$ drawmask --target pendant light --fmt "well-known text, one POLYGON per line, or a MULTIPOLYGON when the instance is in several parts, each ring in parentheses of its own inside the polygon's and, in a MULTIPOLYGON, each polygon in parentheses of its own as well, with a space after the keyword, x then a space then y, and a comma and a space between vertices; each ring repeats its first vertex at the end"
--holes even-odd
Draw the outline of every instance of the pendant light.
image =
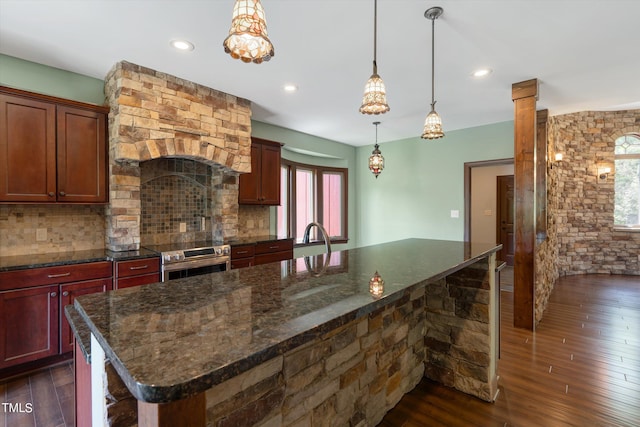
POLYGON ((374 45, 373 68, 373 73, 367 82, 365 88, 362 104, 358 111, 364 114, 378 114, 385 113, 390 110, 386 100, 386 89, 383 80, 377 73, 377 0, 374 0, 374 45))
POLYGON ((425 11, 424 16, 432 21, 432 77, 432 88, 431 110, 425 120, 423 134, 420 136, 424 139, 437 139, 443 137, 444 135, 442 128, 442 120, 435 110, 434 89, 434 34, 435 20, 443 13, 443 9, 440 7, 432 7, 425 11))
POLYGON ((270 60, 274 55, 274 50, 273 46, 268 38, 266 20, 264 10, 259 0, 236 0, 233 12, 232 22, 228 37, 223 42, 225 52, 229 54, 235 59, 239 59, 246 63, 250 62, 259 63, 270 60))
POLYGON ((381 154, 381 151, 379 150, 377 129, 380 123, 381 122, 377 121, 372 123, 376 126, 376 134, 374 150, 373 149, 372 154, 369 158, 369 168, 374 175, 376 179, 382 171, 384 167, 384 158, 381 154))

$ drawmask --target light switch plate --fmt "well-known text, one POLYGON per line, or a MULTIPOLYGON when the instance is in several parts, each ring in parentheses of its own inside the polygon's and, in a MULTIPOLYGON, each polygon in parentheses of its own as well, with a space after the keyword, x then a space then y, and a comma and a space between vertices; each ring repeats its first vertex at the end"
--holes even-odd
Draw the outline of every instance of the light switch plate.
POLYGON ((451 210, 450 212, 451 218, 459 218, 459 210, 451 210))

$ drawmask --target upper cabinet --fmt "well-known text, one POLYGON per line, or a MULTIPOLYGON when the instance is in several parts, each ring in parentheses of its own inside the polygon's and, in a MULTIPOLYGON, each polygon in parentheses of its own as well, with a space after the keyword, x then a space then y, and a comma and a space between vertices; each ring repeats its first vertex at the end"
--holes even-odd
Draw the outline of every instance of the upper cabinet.
POLYGON ((282 144, 275 142, 252 137, 251 156, 251 173, 240 175, 239 182, 239 204, 264 205, 280 205, 280 180, 281 148, 282 144))
POLYGON ((0 202, 23 203, 47 203, 51 202, 70 203, 104 203, 108 201, 107 158, 107 132, 106 128, 108 108, 59 99, 4 87, 0 87, 0 202))

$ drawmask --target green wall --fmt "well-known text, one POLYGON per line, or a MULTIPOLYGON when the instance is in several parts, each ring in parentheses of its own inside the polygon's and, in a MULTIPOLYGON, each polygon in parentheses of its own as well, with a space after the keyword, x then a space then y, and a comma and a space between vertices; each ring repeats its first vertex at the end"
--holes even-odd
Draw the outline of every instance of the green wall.
MULTIPOLYGON (((349 168, 349 244, 337 245, 336 249, 368 245, 410 237, 419 237, 454 240, 463 240, 464 229, 463 164, 467 162, 513 157, 513 121, 448 132, 442 140, 425 141, 418 137, 381 144, 381 150, 385 158, 385 169, 377 179, 368 171, 368 159, 373 146, 356 147, 275 126, 253 121, 251 130, 255 136, 284 143, 283 157, 297 162, 349 168), (459 218, 450 218, 450 210, 459 210, 459 218), (305 154, 299 151, 324 155, 329 157, 305 154)), ((40 93, 91 103, 102 104, 104 98, 103 81, 89 77, 0 54, 0 84, 40 93)), ((296 256, 315 253, 322 250, 321 245, 296 252, 296 256)))
POLYGON ((372 146, 359 147, 357 151, 358 166, 356 203, 358 207, 358 245, 363 246, 412 237, 463 241, 464 237, 464 163, 513 157, 513 121, 447 132, 444 138, 432 141, 424 140, 418 137, 381 144, 380 149, 385 159, 385 168, 376 180, 367 167, 368 158, 371 154, 372 146), (459 210, 459 218, 451 218, 451 210, 459 210))
POLYGON ((0 84, 5 86, 82 102, 100 105, 105 105, 104 86, 103 80, 98 79, 16 58, 11 56, 0 54, 0 84))

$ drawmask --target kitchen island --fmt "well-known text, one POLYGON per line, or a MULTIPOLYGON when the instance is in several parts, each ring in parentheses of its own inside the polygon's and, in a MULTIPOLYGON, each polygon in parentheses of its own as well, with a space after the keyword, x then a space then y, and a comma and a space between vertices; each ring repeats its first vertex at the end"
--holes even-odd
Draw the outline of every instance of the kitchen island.
POLYGON ((497 306, 495 276, 495 245, 419 239, 410 239, 343 251, 310 259, 299 259, 80 297, 75 302, 75 308, 91 334, 93 425, 107 424, 118 415, 110 415, 105 400, 117 376, 137 401, 137 425, 292 425, 323 422, 337 425, 373 425, 425 376, 491 402, 496 391, 497 306), (104 375, 112 368, 117 375, 104 375))

